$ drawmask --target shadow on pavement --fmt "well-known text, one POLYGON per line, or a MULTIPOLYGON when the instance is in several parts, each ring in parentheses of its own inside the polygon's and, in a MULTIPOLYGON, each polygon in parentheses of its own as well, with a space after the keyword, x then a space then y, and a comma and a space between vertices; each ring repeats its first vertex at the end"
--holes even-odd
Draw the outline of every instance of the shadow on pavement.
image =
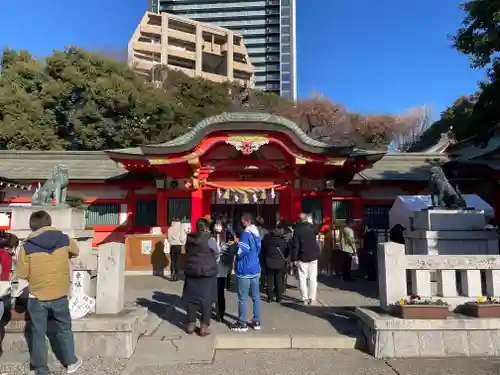
POLYGON ((186 330, 186 314, 183 312, 184 308, 184 303, 181 297, 175 294, 169 294, 157 291, 153 291, 152 299, 142 298, 138 298, 136 302, 139 306, 146 307, 148 311, 184 331, 186 330))
POLYGON ((342 280, 340 277, 332 276, 318 275, 318 282, 328 287, 335 289, 356 293, 365 297, 376 299, 378 299, 378 283, 375 281, 368 281, 364 279, 360 278, 353 278, 353 280, 349 281, 342 280))

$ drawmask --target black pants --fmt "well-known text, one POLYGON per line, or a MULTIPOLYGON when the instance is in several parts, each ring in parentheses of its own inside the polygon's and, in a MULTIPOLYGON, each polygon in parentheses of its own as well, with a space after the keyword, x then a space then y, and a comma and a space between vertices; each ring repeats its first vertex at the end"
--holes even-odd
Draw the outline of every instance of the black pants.
POLYGON ((226 289, 229 290, 231 289, 232 277, 231 272, 228 272, 226 279, 226 289))
POLYGON ((204 325, 209 326, 212 312, 212 307, 214 299, 214 294, 216 278, 190 278, 185 278, 184 291, 184 297, 186 301, 187 323, 196 323, 197 311, 199 310, 201 314, 201 324, 204 325))
POLYGON ((351 274, 352 260, 353 255, 352 253, 342 252, 342 270, 341 272, 342 278, 346 279, 350 279, 351 278, 351 274))
POLYGON ((274 294, 277 300, 281 300, 283 295, 284 289, 284 269, 272 269, 266 268, 267 290, 267 295, 269 300, 273 299, 274 294))
POLYGON ((226 309, 225 291, 226 287, 227 277, 220 277, 218 278, 217 279, 217 302, 216 304, 218 317, 221 319, 224 317, 226 309))
POLYGON ((182 246, 180 245, 172 245, 170 251, 170 258, 171 262, 170 264, 171 276, 173 277, 178 276, 179 270, 178 266, 179 262, 180 254, 181 256, 182 246))

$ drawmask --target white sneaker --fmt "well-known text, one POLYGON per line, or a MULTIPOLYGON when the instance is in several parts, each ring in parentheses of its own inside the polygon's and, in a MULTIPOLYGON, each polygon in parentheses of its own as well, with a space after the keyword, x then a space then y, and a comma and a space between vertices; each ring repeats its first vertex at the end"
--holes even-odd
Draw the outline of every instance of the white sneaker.
POLYGON ((70 374, 74 373, 81 367, 82 363, 83 363, 81 358, 77 357, 77 361, 73 364, 69 365, 67 368, 67 373, 70 374))
POLYGON ((303 299, 302 302, 304 305, 309 305, 310 300, 308 299, 303 299))

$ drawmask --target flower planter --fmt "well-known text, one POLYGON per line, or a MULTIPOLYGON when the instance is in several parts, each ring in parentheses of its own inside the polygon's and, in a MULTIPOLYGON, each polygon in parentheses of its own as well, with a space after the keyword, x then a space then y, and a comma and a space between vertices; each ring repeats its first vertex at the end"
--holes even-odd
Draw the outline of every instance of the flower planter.
POLYGON ((396 312, 399 317, 403 319, 446 319, 449 314, 449 307, 445 305, 396 305, 396 312))
POLYGON ((480 318, 500 318, 500 304, 494 303, 496 304, 490 303, 468 303, 463 306, 463 310, 464 314, 475 317, 480 318))

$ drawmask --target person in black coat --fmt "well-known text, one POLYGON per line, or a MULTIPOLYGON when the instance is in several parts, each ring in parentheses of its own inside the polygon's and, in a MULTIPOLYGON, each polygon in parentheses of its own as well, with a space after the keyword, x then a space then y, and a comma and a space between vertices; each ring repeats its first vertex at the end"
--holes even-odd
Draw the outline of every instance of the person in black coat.
POLYGON ((378 236, 375 230, 367 227, 363 239, 363 246, 360 252, 360 266, 365 276, 368 281, 375 281, 377 277, 377 258, 378 236))
POLYGON ((281 302, 284 290, 285 276, 287 261, 289 254, 288 247, 284 237, 284 228, 276 228, 275 230, 266 234, 262 242, 262 252, 263 262, 265 266, 267 283, 267 289, 268 303, 271 303, 276 296, 276 302, 281 302))
POLYGON ((212 305, 215 299, 216 279, 218 272, 218 267, 216 258, 217 248, 216 240, 211 236, 209 221, 203 218, 199 218, 196 223, 196 231, 188 234, 186 239, 184 271, 185 279, 183 291, 183 297, 186 303, 187 317, 187 333, 192 334, 196 329, 196 319, 198 307, 200 309, 201 315, 200 336, 206 336, 211 333, 209 329, 212 309, 212 305))

